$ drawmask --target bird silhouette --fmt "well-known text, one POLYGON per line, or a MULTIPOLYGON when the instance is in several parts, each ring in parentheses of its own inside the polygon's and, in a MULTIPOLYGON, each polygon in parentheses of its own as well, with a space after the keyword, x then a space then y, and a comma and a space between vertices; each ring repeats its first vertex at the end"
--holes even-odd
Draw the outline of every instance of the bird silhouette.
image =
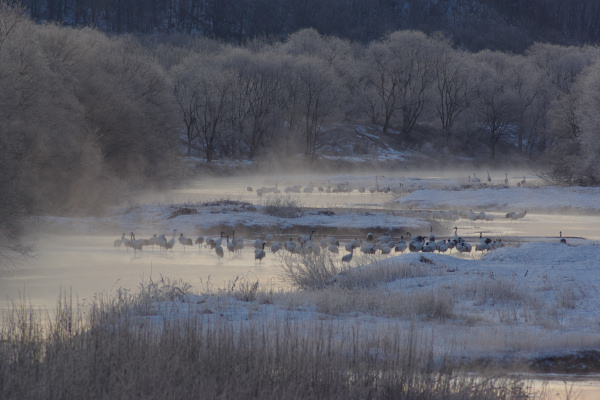
POLYGON ((342 262, 347 262, 348 264, 351 260, 353 256, 354 247, 351 247, 351 249, 350 253, 343 256, 342 258, 342 262))
POLYGON ((114 248, 116 249, 120 249, 121 246, 125 237, 125 233, 123 233, 121 238, 114 241, 114 248))
POLYGON ((183 233, 181 233, 178 239, 181 245, 182 244, 184 247, 184 252, 185 250, 185 246, 192 246, 193 244, 193 242, 191 238, 188 238, 183 235, 183 233))
POLYGON ((266 243, 263 243, 262 248, 263 249, 256 249, 255 254, 255 261, 258 260, 260 264, 262 260, 266 255, 266 254, 264 250, 266 243))
POLYGON ((220 246, 222 245, 216 245, 215 247, 215 251, 219 259, 224 257, 224 252, 222 247, 220 246))

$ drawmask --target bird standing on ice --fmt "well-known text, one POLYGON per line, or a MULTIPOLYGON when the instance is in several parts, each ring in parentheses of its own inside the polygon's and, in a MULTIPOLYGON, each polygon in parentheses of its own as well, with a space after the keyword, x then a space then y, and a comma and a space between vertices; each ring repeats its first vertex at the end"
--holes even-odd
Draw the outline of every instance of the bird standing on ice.
POLYGON ((562 237, 562 231, 560 231, 559 240, 559 242, 565 244, 567 243, 565 238, 562 237))

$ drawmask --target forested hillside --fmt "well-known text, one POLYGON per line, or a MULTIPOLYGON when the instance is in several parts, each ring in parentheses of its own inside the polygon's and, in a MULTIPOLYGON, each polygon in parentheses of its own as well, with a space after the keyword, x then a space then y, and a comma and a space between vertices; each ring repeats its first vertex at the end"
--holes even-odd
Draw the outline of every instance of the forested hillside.
POLYGON ((52 21, 74 26, 92 26, 103 31, 121 33, 176 33, 195 34, 239 44, 258 38, 280 40, 301 29, 311 27, 323 34, 365 43, 397 30, 416 29, 427 33, 440 32, 452 39, 455 44, 471 51, 485 49, 521 52, 536 41, 567 45, 598 43, 600 39, 600 2, 584 0, 335 0, 95 0, 20 0, 35 21, 52 21))

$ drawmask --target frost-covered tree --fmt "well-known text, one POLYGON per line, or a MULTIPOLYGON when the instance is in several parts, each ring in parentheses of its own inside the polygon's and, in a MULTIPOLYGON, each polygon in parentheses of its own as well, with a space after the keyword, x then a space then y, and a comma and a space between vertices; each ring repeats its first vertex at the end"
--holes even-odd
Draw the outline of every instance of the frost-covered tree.
POLYGON ((193 73, 184 66, 189 66, 189 62, 174 68, 171 72, 173 79, 175 100, 179 109, 181 119, 185 125, 186 141, 186 154, 190 157, 194 143, 199 137, 199 133, 197 129, 196 118, 197 98, 198 94, 195 87, 195 82, 193 78, 193 73))
POLYGON ((283 54, 267 50, 254 53, 244 49, 232 49, 224 56, 223 67, 230 71, 234 79, 230 94, 229 111, 231 115, 230 120, 238 140, 242 142, 247 149, 248 156, 252 159, 264 152, 265 147, 269 150, 269 144, 280 126, 287 101, 285 93, 285 82, 288 78, 289 72, 283 54))
POLYGON ((194 88, 196 100, 194 121, 198 135, 198 144, 204 154, 206 161, 212 161, 219 144, 219 141, 223 139, 228 127, 226 121, 229 100, 233 82, 233 78, 230 72, 225 70, 221 69, 218 63, 213 63, 209 60, 205 60, 202 64, 199 64, 195 74, 195 84, 194 88))
POLYGON ((399 118, 403 135, 410 133, 414 127, 424 108, 428 89, 434 81, 434 59, 436 48, 434 42, 421 32, 409 31, 399 31, 391 34, 385 40, 371 44, 367 54, 364 92, 366 104, 365 108, 372 119, 376 116, 380 115, 382 119, 383 131, 387 133, 393 118, 399 118))
POLYGON ((511 85, 515 93, 516 129, 517 149, 521 152, 526 152, 530 155, 539 138, 544 136, 541 131, 543 129, 545 113, 548 111, 548 88, 539 69, 536 68, 530 57, 520 56, 511 56, 509 62, 509 69, 512 73, 511 85))
POLYGON ((442 134, 446 140, 450 139, 455 122, 471 105, 475 100, 479 93, 479 86, 477 80, 478 74, 472 73, 476 66, 471 55, 465 52, 458 52, 452 49, 450 45, 442 42, 435 58, 435 80, 436 114, 440 122, 442 134))
POLYGON ((514 130, 516 120, 515 116, 517 100, 512 81, 509 56, 502 53, 485 51, 477 54, 478 63, 477 72, 480 76, 479 92, 476 103, 473 108, 474 113, 484 141, 489 149, 491 158, 495 159, 498 145, 501 140, 507 139, 514 130))
POLYGON ((27 112, 27 97, 33 96, 27 80, 34 81, 30 71, 18 56, 19 53, 27 54, 27 43, 24 38, 31 35, 33 28, 28 22, 23 8, 11 6, 4 2, 0 2, 0 61, 0 120, 0 185, 0 268, 11 263, 17 258, 27 253, 28 248, 21 243, 21 234, 23 229, 22 218, 34 208, 34 199, 24 179, 24 159, 27 153, 27 129, 24 122, 17 113, 20 109, 27 112), (19 69, 25 73, 24 82, 13 77, 19 77, 19 69))
POLYGON ((336 74, 325 62, 317 58, 304 56, 298 59, 293 66, 288 81, 288 108, 290 112, 288 122, 289 129, 298 133, 303 144, 303 152, 306 159, 312 161, 316 158, 317 152, 323 144, 322 138, 324 134, 324 128, 327 122, 336 115, 343 92, 343 88, 336 74))
POLYGON ((600 185, 600 69, 600 61, 584 69, 570 89, 568 93, 562 93, 555 99, 550 110, 551 118, 551 142, 542 162, 543 175, 558 183, 572 185, 600 185))

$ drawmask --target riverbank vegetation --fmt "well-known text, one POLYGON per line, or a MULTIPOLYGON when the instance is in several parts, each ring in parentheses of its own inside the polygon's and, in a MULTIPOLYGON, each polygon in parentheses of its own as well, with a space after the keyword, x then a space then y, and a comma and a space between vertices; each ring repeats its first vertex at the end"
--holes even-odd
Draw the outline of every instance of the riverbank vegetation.
POLYGON ((0 327, 0 395, 5 399, 124 398, 140 397, 145 399, 216 398, 357 399, 372 398, 467 399, 526 399, 527 387, 517 378, 473 376, 453 369, 441 360, 433 358, 431 337, 419 335, 409 326, 389 326, 376 336, 362 333, 339 330, 334 320, 301 320, 292 314, 263 319, 259 310, 244 322, 229 319, 228 303, 233 299, 266 303, 274 294, 262 289, 250 299, 248 293, 257 288, 233 282, 227 289, 200 297, 190 296, 191 288, 184 282, 162 278, 158 281, 145 282, 137 293, 121 291, 76 305, 69 293, 63 293, 53 316, 35 311, 25 302, 15 303, 0 327), (202 300, 210 297, 217 302, 210 305, 202 300))

